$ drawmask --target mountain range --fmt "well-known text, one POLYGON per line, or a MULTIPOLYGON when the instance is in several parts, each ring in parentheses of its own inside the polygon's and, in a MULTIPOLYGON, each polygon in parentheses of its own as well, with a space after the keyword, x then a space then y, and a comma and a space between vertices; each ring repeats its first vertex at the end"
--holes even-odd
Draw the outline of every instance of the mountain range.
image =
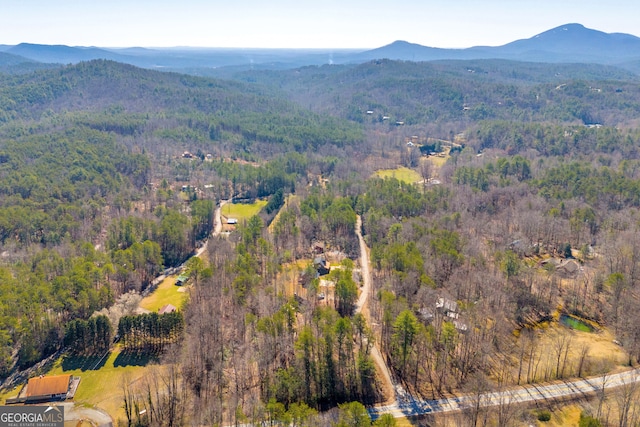
POLYGON ((61 45, 45 45, 24 43, 13 46, 0 44, 0 67, 22 62, 69 64, 96 59, 107 59, 142 67, 197 74, 202 70, 229 67, 273 69, 284 69, 310 65, 360 63, 380 59, 388 59, 420 62, 441 60, 500 59, 534 62, 559 63, 592 63, 614 65, 640 72, 640 38, 629 34, 603 32, 587 28, 580 24, 565 24, 526 39, 517 40, 501 46, 479 46, 463 49, 447 49, 424 46, 403 41, 396 41, 388 45, 371 50, 321 49, 273 49, 167 48, 161 49, 139 48, 112 49, 93 47, 73 47, 61 45))

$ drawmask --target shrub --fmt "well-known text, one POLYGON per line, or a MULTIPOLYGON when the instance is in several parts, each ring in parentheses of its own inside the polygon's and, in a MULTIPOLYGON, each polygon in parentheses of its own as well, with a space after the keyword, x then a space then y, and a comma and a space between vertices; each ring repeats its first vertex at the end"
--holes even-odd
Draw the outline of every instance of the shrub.
POLYGON ((537 419, 542 422, 545 422, 550 421, 551 417, 551 413, 547 410, 543 410, 538 413, 537 419))

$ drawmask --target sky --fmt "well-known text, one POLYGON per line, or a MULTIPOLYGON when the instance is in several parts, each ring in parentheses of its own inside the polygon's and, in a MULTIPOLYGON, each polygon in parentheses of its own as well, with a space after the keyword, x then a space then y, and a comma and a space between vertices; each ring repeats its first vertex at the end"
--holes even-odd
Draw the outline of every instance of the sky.
POLYGON ((400 39, 431 47, 462 48, 480 45, 497 46, 519 39, 528 38, 547 30, 568 23, 579 23, 589 28, 607 32, 621 32, 640 36, 640 2, 634 0, 407 0, 178 0, 0 0, 0 44, 14 45, 22 42, 76 46, 123 47, 173 47, 178 46, 252 48, 376 48, 400 39))

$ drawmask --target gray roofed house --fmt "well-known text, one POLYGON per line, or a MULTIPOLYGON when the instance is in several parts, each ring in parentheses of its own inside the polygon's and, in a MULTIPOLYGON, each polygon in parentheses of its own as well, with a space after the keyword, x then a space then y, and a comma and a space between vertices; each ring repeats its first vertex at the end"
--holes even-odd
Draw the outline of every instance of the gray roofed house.
POLYGON ((317 271, 319 275, 325 275, 329 273, 330 272, 330 268, 329 264, 323 256, 316 256, 318 257, 314 258, 313 264, 317 271))

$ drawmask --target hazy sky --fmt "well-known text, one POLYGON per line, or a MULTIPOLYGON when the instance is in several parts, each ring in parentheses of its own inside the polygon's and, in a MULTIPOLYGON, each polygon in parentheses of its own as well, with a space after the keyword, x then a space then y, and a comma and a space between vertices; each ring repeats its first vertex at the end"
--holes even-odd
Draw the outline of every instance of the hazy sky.
POLYGON ((634 0, 407 0, 178 0, 0 0, 0 44, 17 44, 23 42, 80 46, 124 47, 135 46, 156 47, 185 46, 303 48, 374 48, 399 40, 437 47, 467 47, 479 45, 497 46, 517 39, 526 38, 565 23, 581 23, 587 27, 607 32, 623 32, 640 36, 640 2, 634 0))

